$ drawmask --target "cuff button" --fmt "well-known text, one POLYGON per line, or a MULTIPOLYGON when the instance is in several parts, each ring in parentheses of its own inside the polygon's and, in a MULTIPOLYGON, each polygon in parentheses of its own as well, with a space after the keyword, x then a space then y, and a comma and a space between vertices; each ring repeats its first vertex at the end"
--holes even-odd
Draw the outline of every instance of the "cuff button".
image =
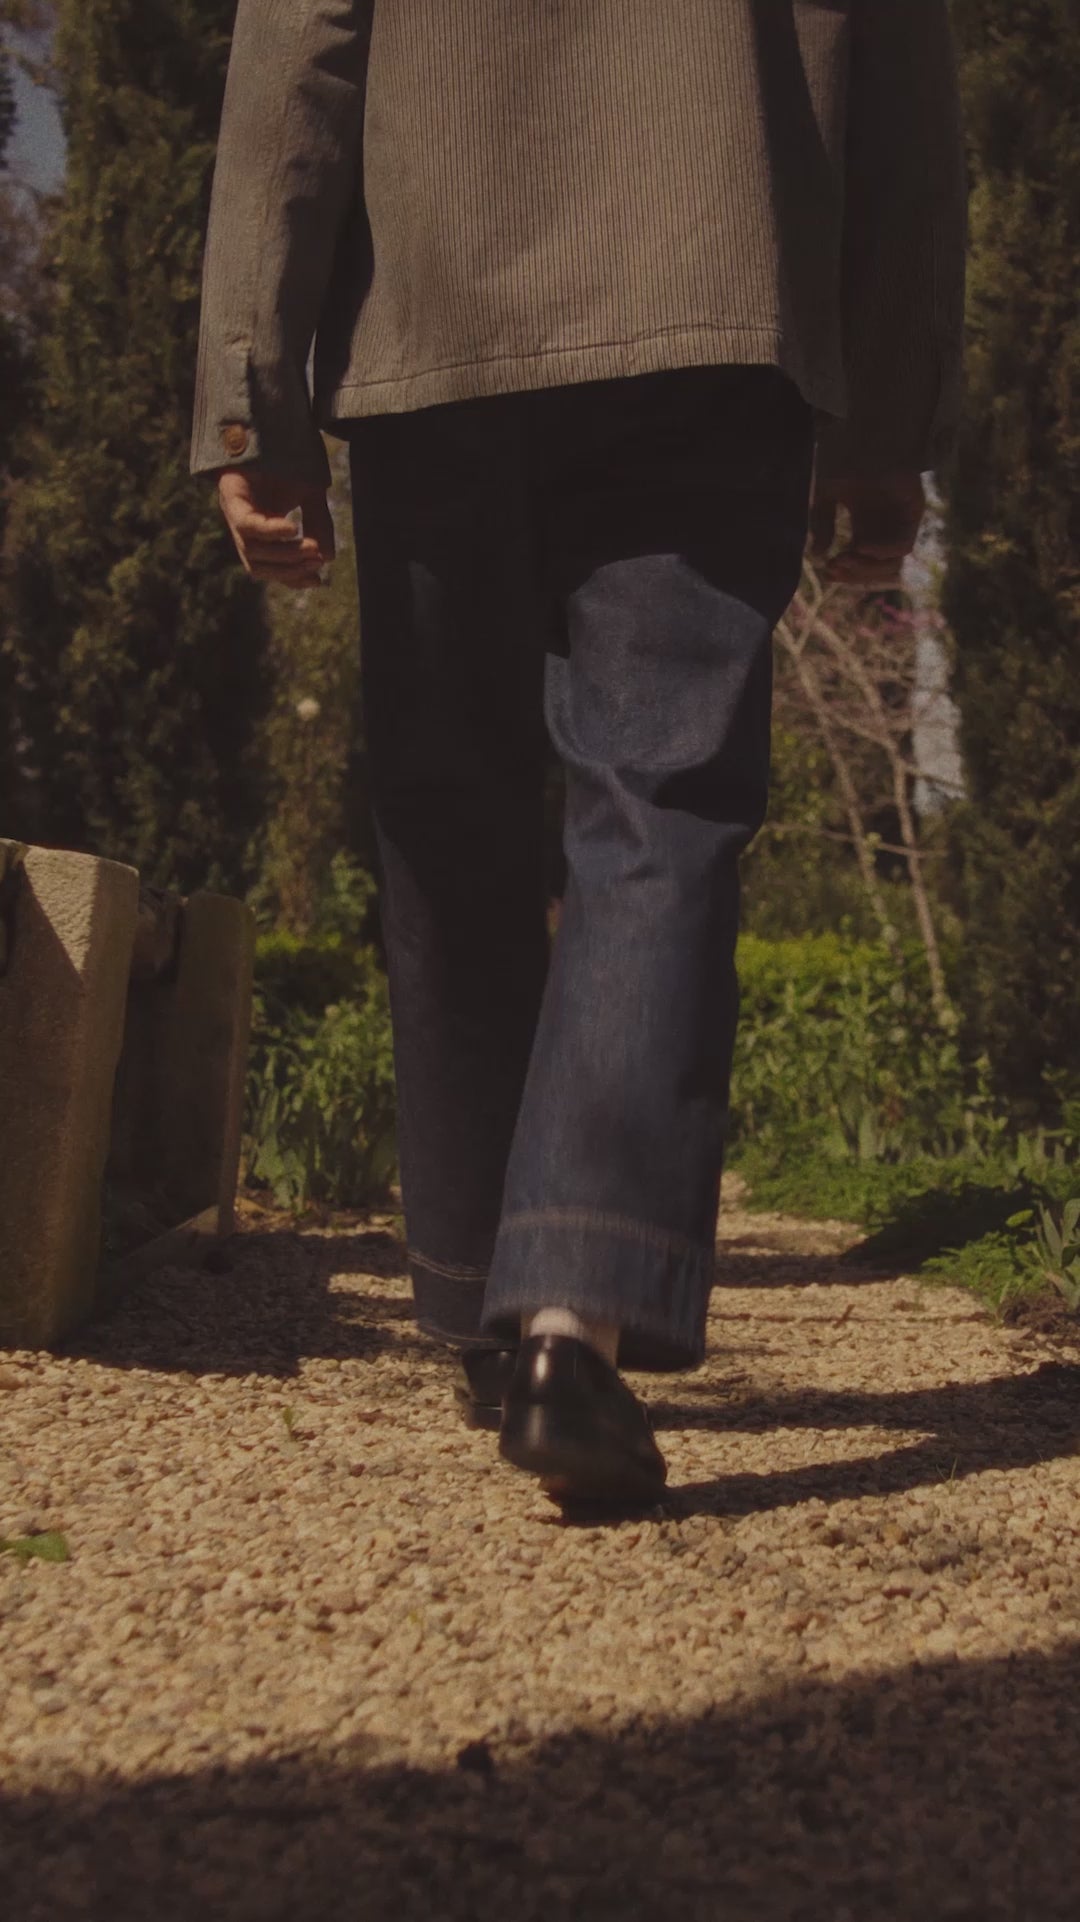
POLYGON ((230 424, 223 429, 222 440, 226 453, 233 457, 242 455, 247 450, 249 439, 248 429, 239 424, 230 424))

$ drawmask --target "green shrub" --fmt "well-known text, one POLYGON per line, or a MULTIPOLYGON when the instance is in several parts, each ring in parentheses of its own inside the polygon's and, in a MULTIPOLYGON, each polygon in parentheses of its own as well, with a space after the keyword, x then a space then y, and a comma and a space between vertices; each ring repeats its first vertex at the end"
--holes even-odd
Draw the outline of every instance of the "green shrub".
POLYGON ((733 1084, 733 1162, 750 1185, 750 1206, 848 1220, 868 1230, 852 1260, 882 1262, 969 1287, 994 1309, 1055 1288, 1069 1308, 1080 1305, 1080 1215, 1076 1208, 1080 1111, 1065 1101, 1061 1129, 1017 1135, 989 1098, 986 1062, 965 1063, 955 1037, 934 1021, 922 959, 914 951, 898 962, 879 946, 835 935, 775 941, 746 938, 739 948, 743 1008, 733 1084))
POLYGON ((270 1187, 279 1205, 300 1209, 311 1201, 360 1208, 384 1201, 395 1171, 395 1107, 391 1031, 386 983, 373 947, 355 945, 335 930, 307 942, 276 933, 261 936, 257 946, 255 1007, 248 1077, 245 1158, 248 1178, 270 1187))
POLYGON ((1057 1290, 1070 1312, 1080 1313, 1080 1197, 1074 1194, 1066 1202, 1059 1216, 1050 1208, 1040 1207, 1035 1242, 1035 1257, 1044 1275, 1057 1290))
POLYGON ((898 1163, 918 1155, 949 1156, 988 1148, 1002 1131, 986 1097, 984 1065, 965 1068, 954 1034, 943 1029, 933 1014, 924 957, 912 948, 898 963, 884 947, 835 935, 817 935, 777 941, 748 937, 739 944, 741 1015, 733 1078, 733 1134, 736 1162, 753 1146, 759 1165, 808 1153, 850 1163, 898 1163))
POLYGON ((320 1021, 299 1014, 285 1029, 268 1032, 255 1052, 249 1086, 247 1169, 252 1180, 269 1185, 279 1205, 297 1208, 315 1200, 350 1208, 373 1205, 385 1199, 395 1168, 394 1089, 389 1032, 376 996, 361 1005, 345 1003, 329 1007, 320 1021))
POLYGON ((948 1165, 922 1157, 906 1163, 864 1162, 828 1154, 804 1140, 795 1149, 775 1141, 765 1144, 750 1143, 739 1151, 734 1161, 751 1190, 747 1201, 751 1208, 782 1211, 810 1219, 842 1220, 875 1233, 903 1217, 908 1203, 920 1201, 947 1177, 948 1165))
POLYGON ((961 57, 971 194, 966 396, 947 482, 945 613, 953 636, 951 692, 958 709, 968 799, 950 821, 958 909, 964 924, 965 966, 957 984, 965 1015, 993 1060, 996 1083, 1015 1113, 1059 1118, 1048 1066, 1080 1061, 1080 999, 1076 951, 1077 900, 1080 896, 1080 651, 1076 504, 1080 494, 1080 312, 1076 297, 1076 263, 1080 242, 1080 147, 1076 135, 1080 50, 1076 7, 1067 0, 954 0, 951 9, 961 57))
POLYGON ((968 1286, 997 1311, 1020 1299, 1044 1296, 1054 1289, 1070 1314, 1080 1314, 1080 1198, 1075 1191, 1076 1169, 1071 1170, 1072 1183, 1057 1182, 1064 1204, 1057 1208, 1049 1197, 1010 1216, 999 1230, 942 1253, 926 1265, 926 1272, 950 1282, 968 1286))
POLYGON ((370 947, 359 947, 336 935, 324 935, 312 940, 277 931, 259 936, 256 953, 256 988, 262 1021, 275 1026, 285 1024, 295 1015, 321 1016, 330 1005, 362 998, 371 974, 373 959, 370 947))
POLYGON ((1040 1269, 1030 1230, 1030 1210, 1009 1219, 1004 1226, 956 1248, 950 1249, 926 1263, 923 1272, 929 1277, 945 1284, 968 1288, 997 1313, 1023 1299, 1033 1299, 1046 1293, 1048 1284, 1040 1269))

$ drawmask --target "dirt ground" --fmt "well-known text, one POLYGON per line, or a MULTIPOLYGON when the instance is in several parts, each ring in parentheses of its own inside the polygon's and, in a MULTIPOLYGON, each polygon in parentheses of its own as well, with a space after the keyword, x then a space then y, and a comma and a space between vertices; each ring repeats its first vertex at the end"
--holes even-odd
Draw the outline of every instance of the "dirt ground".
POLYGON ((605 1527, 567 1523, 526 1478, 499 1464, 493 1436, 461 1427, 441 1356, 413 1331, 399 1248, 381 1223, 344 1217, 302 1234, 266 1226, 239 1239, 230 1273, 165 1272, 62 1355, 0 1355, 0 1537, 58 1530, 71 1550, 66 1564, 0 1554, 0 1899, 12 1922, 276 1921, 638 1917, 766 1922, 1076 1922, 1080 1873, 1080 1359, 1033 1329, 997 1328, 965 1297, 850 1264, 851 1231, 727 1210, 708 1364, 692 1375, 635 1381, 650 1402, 672 1474, 669 1496, 653 1515, 605 1527))

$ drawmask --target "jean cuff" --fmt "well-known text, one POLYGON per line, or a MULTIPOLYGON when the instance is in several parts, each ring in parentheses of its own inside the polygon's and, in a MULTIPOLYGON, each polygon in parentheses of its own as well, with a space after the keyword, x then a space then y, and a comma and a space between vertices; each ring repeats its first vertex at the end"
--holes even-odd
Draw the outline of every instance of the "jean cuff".
POLYGON ((483 1306, 481 1329, 486 1336, 516 1339, 522 1314, 556 1306, 620 1326, 619 1364, 636 1370, 677 1371, 697 1366, 704 1358, 706 1316, 716 1271, 715 1247, 696 1244, 687 1237, 630 1218, 582 1209, 542 1209, 503 1216, 483 1306))
POLYGON ((472 1347, 481 1342, 480 1325, 487 1275, 485 1270, 441 1262, 410 1249, 408 1259, 417 1323, 424 1332, 446 1345, 456 1348, 472 1347))

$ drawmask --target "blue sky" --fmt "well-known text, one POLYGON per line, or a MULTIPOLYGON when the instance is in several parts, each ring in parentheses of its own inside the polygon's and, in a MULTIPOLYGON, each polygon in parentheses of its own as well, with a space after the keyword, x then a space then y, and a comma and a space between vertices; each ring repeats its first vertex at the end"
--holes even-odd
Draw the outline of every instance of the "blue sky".
POLYGON ((15 76, 18 117, 15 134, 8 155, 8 173, 17 180, 43 191, 49 191, 58 185, 63 172, 64 150, 59 117, 51 95, 44 89, 34 87, 20 71, 15 76))

